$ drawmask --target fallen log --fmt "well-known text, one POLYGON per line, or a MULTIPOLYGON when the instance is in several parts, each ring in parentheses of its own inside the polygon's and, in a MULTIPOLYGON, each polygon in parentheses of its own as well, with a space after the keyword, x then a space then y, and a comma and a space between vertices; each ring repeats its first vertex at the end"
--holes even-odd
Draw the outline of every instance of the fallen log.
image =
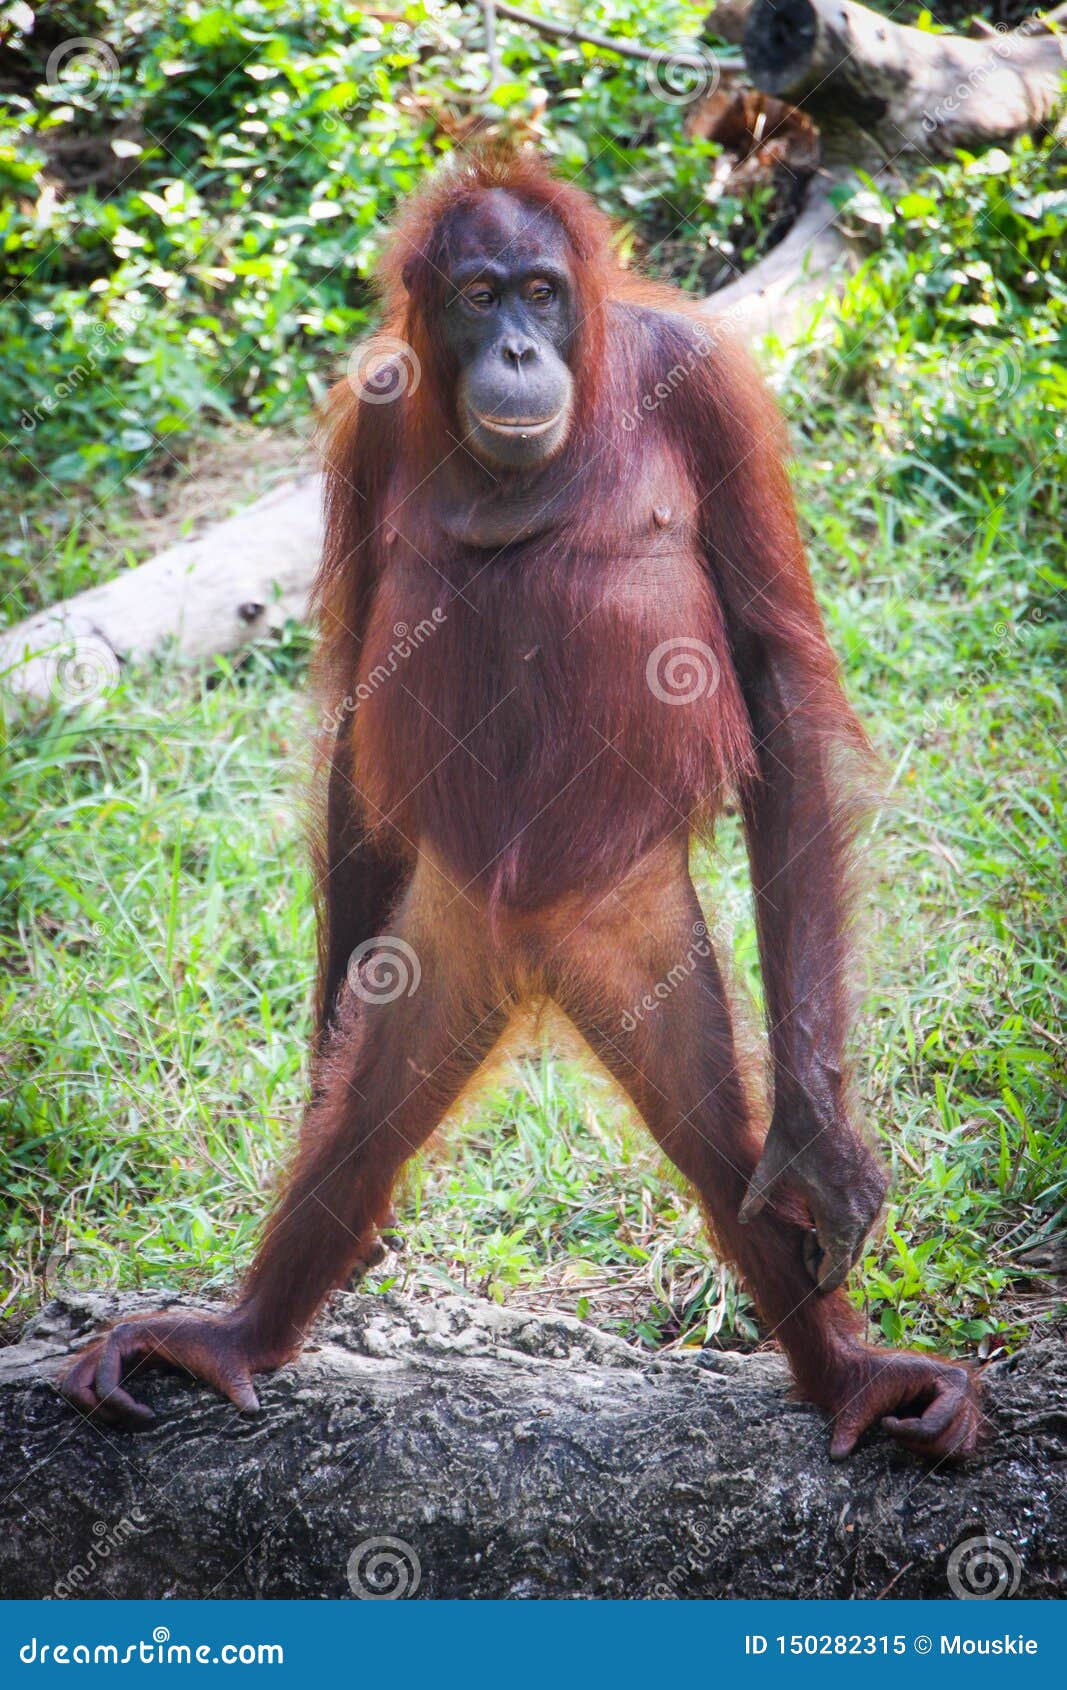
MULTIPOLYGON (((754 0, 744 18, 743 47, 746 67, 756 87, 806 109, 821 125, 827 161, 886 162, 911 154, 926 158, 949 157, 958 149, 977 151, 1025 134, 1056 128, 1063 118, 1067 45, 1067 5, 1028 20, 1017 29, 973 37, 926 31, 898 23, 851 0, 754 0)), ((724 27, 737 31, 736 8, 724 20, 724 27)))
POLYGON ((705 309, 751 336, 772 332, 785 344, 799 337, 847 267, 848 243, 837 226, 832 194, 863 168, 876 179, 903 159, 949 157, 960 149, 974 151, 1063 124, 1067 68, 1067 3, 1010 31, 992 31, 974 38, 923 31, 900 24, 851 0, 720 0, 705 20, 708 35, 743 45, 746 69, 756 89, 805 109, 819 124, 823 166, 812 182, 804 209, 784 240, 756 266, 705 301, 705 309))
POLYGON ((804 208, 784 239, 758 264, 704 300, 703 309, 712 319, 745 338, 753 339, 770 334, 784 347, 799 338, 831 295, 834 275, 847 275, 848 242, 837 226, 832 194, 838 185, 849 181, 849 173, 821 171, 812 184, 804 208))
MULTIPOLYGON (((1066 1351, 1048 1338, 987 1369, 995 1439, 967 1469, 926 1468, 885 1440, 872 1437, 848 1464, 831 1464, 822 1418, 785 1395, 786 1375, 778 1356, 717 1353, 652 1358, 569 1317, 538 1318, 458 1296, 420 1305, 393 1295, 337 1295, 302 1361, 261 1382, 262 1413, 244 1417, 208 1391, 153 1373, 143 1390, 161 1417, 151 1430, 131 1438, 78 1420, 50 1383, 73 1343, 120 1309, 116 1299, 89 1293, 53 1301, 30 1325, 21 1343, 0 1353, 0 1592, 9 1597, 601 1597, 946 1597, 986 1593, 1049 1598, 1067 1593, 1066 1351)), ((123 1313, 150 1305, 145 1296, 122 1298, 123 1313)))
POLYGON ((103 694, 118 680, 124 663, 153 654, 169 639, 185 657, 196 658, 229 651, 282 627, 288 618, 302 619, 306 613, 308 592, 321 547, 321 485, 319 476, 309 475, 279 486, 236 515, 206 528, 200 535, 167 548, 143 564, 22 621, 0 635, 0 678, 11 691, 74 708, 103 694))

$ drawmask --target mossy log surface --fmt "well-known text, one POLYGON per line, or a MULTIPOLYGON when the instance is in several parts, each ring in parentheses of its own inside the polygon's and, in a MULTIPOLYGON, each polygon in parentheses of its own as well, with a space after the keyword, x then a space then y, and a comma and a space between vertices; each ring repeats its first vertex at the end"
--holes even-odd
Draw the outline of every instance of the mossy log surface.
POLYGON ((880 1437, 871 1437, 849 1463, 831 1464, 821 1416, 791 1398, 780 1358, 709 1353, 655 1359, 567 1318, 536 1318, 457 1296, 422 1305, 393 1296, 337 1295, 301 1361, 261 1381, 262 1413, 245 1418, 206 1390, 157 1372, 140 1385, 160 1419, 147 1433, 123 1436, 77 1419, 51 1383, 65 1356, 104 1320, 150 1306, 149 1299, 86 1294, 49 1303, 17 1345, 0 1352, 0 1594, 6 1597, 339 1597, 395 1591, 422 1598, 948 1597, 948 1560, 961 1544, 986 1535, 1010 1546, 1015 1596, 1050 1597, 1067 1593, 1067 1352, 1050 1337, 987 1369, 993 1440, 965 1469, 927 1468, 880 1437))

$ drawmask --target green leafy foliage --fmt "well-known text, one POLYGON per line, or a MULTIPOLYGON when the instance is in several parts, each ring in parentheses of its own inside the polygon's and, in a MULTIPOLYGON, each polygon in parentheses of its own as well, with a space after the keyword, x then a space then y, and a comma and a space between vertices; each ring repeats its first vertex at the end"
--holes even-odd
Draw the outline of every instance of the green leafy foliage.
MULTIPOLYGON (((147 3, 132 12, 117 0, 79 0, 56 14, 14 7, 0 78, 0 245, 6 282, 0 302, 0 404, 6 419, 0 479, 21 519, 0 543, 6 620, 48 599, 46 565, 75 513, 93 526, 95 580, 122 563, 114 544, 133 491, 141 503, 161 494, 180 468, 189 436, 235 416, 289 423, 313 406, 374 313, 371 281, 385 226, 398 201, 440 160, 488 78, 480 11, 473 6, 404 0, 385 21, 344 0, 147 3)), ((707 192, 712 145, 684 134, 685 103, 657 96, 640 65, 584 45, 549 41, 502 17, 498 38, 505 76, 489 104, 504 129, 540 117, 544 148, 564 174, 580 179, 621 222, 623 246, 665 269, 680 262, 695 275, 712 249, 738 264, 759 234, 736 199, 717 200, 707 192)), ((679 0, 603 0, 586 24, 665 46, 698 35, 702 8, 679 0)))
MULTIPOLYGON (((1058 260, 1067 230, 1067 162, 1060 148, 1038 150, 1025 140, 1011 153, 999 149, 927 172, 916 186, 895 198, 872 188, 850 200, 845 218, 862 233, 884 232, 887 239, 854 280, 841 313, 834 389, 848 396, 892 379, 895 404, 878 422, 894 487, 901 495, 936 499, 964 529, 998 509, 1004 524, 1062 525, 1067 377, 1067 288, 1058 260)), ((1052 587, 1065 585, 1061 572, 1042 575, 1052 587)))

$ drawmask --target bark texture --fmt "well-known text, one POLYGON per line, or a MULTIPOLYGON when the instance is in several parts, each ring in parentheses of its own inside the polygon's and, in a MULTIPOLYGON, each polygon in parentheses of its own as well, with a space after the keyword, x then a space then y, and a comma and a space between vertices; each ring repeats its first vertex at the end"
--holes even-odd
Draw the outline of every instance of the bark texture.
MULTIPOLYGON (((652 1359, 569 1318, 540 1319, 457 1297, 417 1305, 393 1296, 338 1295, 319 1325, 315 1349, 261 1385, 262 1414, 244 1418, 208 1392, 158 1373, 144 1391, 161 1416, 149 1433, 125 1437, 78 1421, 49 1383, 73 1342, 118 1310, 115 1299, 89 1294, 50 1303, 17 1346, 0 1353, 0 1593, 5 1597, 350 1597, 361 1593, 445 1597, 587 1598, 949 1596, 952 1551, 985 1536, 1008 1546, 1011 1594, 1025 1598, 1067 1594, 1066 1352, 1050 1338, 987 1370, 995 1439, 970 1468, 929 1470, 877 1438, 845 1465, 831 1465, 821 1417, 786 1397, 786 1372, 777 1357, 720 1354, 652 1359)), ((149 1304, 144 1297, 122 1299, 123 1313, 149 1304)))
POLYGON ((1012 30, 971 38, 949 33, 931 33, 903 25, 850 0, 753 0, 745 22, 743 41, 746 67, 756 87, 808 110, 821 124, 827 158, 858 162, 868 158, 895 159, 905 154, 948 158, 959 147, 974 151, 1058 124, 1062 111, 1067 33, 1057 33, 1056 20, 1067 14, 1067 6, 1012 30))

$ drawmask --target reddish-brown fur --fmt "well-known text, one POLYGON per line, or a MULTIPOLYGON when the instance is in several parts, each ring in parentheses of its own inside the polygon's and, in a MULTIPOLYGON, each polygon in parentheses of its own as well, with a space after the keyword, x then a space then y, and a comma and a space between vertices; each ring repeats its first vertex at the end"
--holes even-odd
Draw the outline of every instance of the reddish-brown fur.
POLYGON ((319 695, 331 729, 321 859, 316 1084, 295 1165, 235 1312, 220 1323, 174 1315, 120 1328, 78 1364, 67 1391, 81 1406, 130 1417, 135 1406, 118 1384, 123 1364, 155 1357, 187 1365, 248 1405, 252 1373, 291 1356, 327 1291, 374 1257, 397 1171, 469 1085, 523 1002, 555 1000, 634 1101, 656 1139, 697 1190, 723 1253, 742 1271, 807 1396, 834 1415, 836 1454, 883 1414, 902 1440, 939 1457, 970 1450, 981 1425, 973 1380, 962 1367, 866 1347, 839 1285, 883 1197, 883 1176, 850 1122, 845 1082, 847 865, 855 810, 841 763, 865 748, 823 630, 794 517, 777 415, 746 360, 679 294, 637 281, 615 263, 607 226, 585 197, 526 157, 482 158, 438 179, 403 212, 384 264, 385 334, 412 348, 422 374, 417 388, 390 404, 364 404, 341 382, 330 399, 325 551, 317 585, 319 695), (568 237, 581 328, 570 356, 578 408, 563 450, 523 483, 526 530, 497 544, 471 543, 471 522, 498 523, 512 496, 459 439, 455 379, 441 334, 449 243, 466 218, 488 218, 500 189, 530 217, 553 217, 568 237), (732 794, 740 801, 749 844, 770 1030, 774 1099, 769 1138, 740 1073, 725 991, 687 872, 688 846, 732 794), (418 960, 419 988, 378 1003, 348 968, 352 952, 382 936, 418 960), (684 703, 655 690, 648 665, 665 642, 682 642, 715 680, 684 703))

